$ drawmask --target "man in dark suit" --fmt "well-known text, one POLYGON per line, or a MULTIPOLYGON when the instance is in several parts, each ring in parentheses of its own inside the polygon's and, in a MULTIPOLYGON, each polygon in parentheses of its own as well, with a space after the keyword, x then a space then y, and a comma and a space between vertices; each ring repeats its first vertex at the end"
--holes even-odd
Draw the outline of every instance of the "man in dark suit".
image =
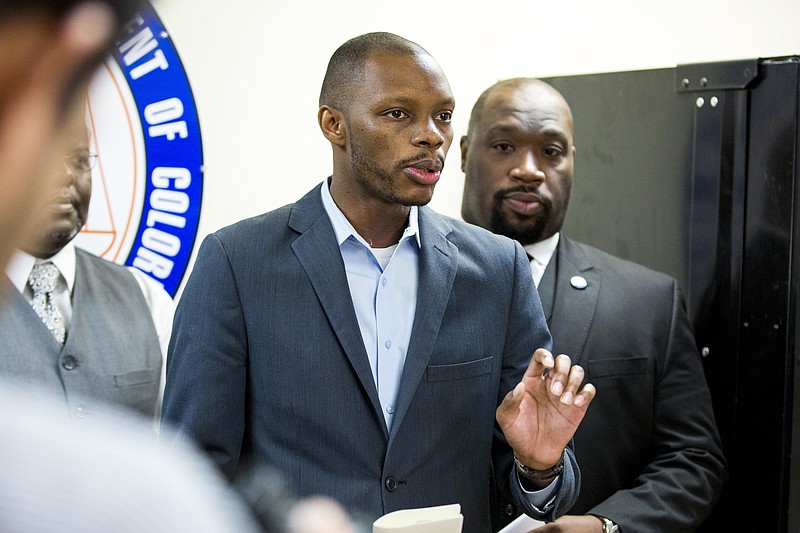
POLYGON ((488 488, 492 455, 504 490, 525 512, 551 520, 571 507, 578 490, 578 471, 567 445, 595 392, 590 384, 578 389, 584 372, 563 355, 554 358, 546 349, 550 339, 523 249, 513 241, 438 214, 423 206, 430 200, 453 136, 450 121, 454 103, 448 82, 433 58, 420 46, 390 33, 373 33, 350 39, 333 54, 322 86, 318 122, 333 151, 333 175, 294 204, 233 225, 206 237, 178 307, 168 363, 163 420, 195 438, 225 470, 234 471, 243 456, 251 455, 277 467, 301 495, 327 494, 371 519, 400 508, 461 503, 465 533, 483 533, 489 529, 488 488))
MULTIPOLYGON (((672 278, 569 239, 561 232, 573 181, 574 152, 572 115, 567 102, 554 88, 537 79, 513 79, 497 83, 482 94, 472 111, 468 135, 461 139, 462 169, 466 174, 462 210, 464 220, 518 240, 526 249, 556 350, 571 354, 601 392, 575 435, 575 450, 583 475, 581 495, 569 514, 540 530, 578 531, 673 532, 694 530, 710 512, 720 492, 725 470, 707 385, 680 290, 672 278)), ((492 512, 502 516, 506 504, 492 512)))

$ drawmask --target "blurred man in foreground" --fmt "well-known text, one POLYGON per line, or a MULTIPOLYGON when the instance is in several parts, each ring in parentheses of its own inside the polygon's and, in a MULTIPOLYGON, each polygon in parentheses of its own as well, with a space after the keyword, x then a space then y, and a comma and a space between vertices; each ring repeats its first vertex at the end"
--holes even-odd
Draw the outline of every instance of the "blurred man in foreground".
MULTIPOLYGON (((204 460, 184 442, 166 454, 152 446, 151 423, 117 412, 99 412, 79 428, 70 421, 62 402, 52 400, 50 392, 6 378, 0 379, 0 400, 9 407, 0 416, 0 523, 4 532, 19 533, 81 532, 86 533, 117 532, 230 531, 245 533, 258 531, 251 517, 204 460)), ((107 52, 121 26, 135 11, 136 3, 119 1, 6 0, 0 4, 0 268, 4 266, 54 185, 54 170, 62 161, 56 150, 65 124, 64 113, 82 92, 90 74, 107 52)), ((6 303, 0 294, 0 308, 6 303)))
POLYGON ((80 94, 80 89, 113 42, 114 36, 135 9, 135 3, 94 1, 40 0, 7 0, 0 5, 0 203, 0 265, 5 265, 28 221, 43 198, 49 184, 48 178, 55 158, 54 148, 64 124, 64 111, 80 94))

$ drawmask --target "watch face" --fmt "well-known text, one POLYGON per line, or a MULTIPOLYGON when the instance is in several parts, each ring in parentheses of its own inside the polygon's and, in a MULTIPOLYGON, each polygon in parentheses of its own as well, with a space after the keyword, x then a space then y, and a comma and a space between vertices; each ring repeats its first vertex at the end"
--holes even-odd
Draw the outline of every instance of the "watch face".
POLYGON ((609 519, 598 515, 594 515, 603 522, 603 533, 619 533, 619 526, 609 519))

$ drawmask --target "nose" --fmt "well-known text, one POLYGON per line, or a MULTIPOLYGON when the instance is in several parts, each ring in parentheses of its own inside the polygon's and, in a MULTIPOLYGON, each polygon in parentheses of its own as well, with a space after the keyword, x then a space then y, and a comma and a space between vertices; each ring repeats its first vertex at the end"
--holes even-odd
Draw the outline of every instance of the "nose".
POLYGON ((69 185, 76 181, 79 176, 79 172, 72 167, 66 159, 62 163, 62 165, 58 167, 57 171, 58 181, 59 184, 65 186, 69 185))
POLYGON ((81 171, 74 168, 65 160, 56 168, 53 183, 54 188, 60 190, 67 190, 78 186, 78 185, 84 177, 81 171))
POLYGON ((531 151, 525 151, 517 162, 517 164, 511 169, 509 174, 512 179, 525 182, 539 183, 545 180, 545 175, 543 171, 538 168, 534 155, 531 151))
POLYGON ((447 138, 447 133, 439 128, 434 120, 428 119, 420 124, 411 141, 417 146, 430 147, 437 149, 442 146, 447 138))

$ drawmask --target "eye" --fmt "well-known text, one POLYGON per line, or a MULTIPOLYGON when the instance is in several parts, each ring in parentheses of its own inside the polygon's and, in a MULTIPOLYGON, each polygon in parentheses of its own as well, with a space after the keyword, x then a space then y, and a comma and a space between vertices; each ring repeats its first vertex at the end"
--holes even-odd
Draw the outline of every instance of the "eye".
POLYGON ((563 152, 560 148, 556 147, 550 146, 546 147, 543 151, 544 155, 550 158, 557 158, 563 156, 563 152))
POLYGON ((408 114, 401 110, 397 109, 394 109, 389 111, 385 114, 395 119, 400 119, 407 118, 408 114))
POLYGON ((493 144, 493 148, 501 152, 510 152, 514 150, 513 146, 511 144, 503 142, 493 144))
POLYGON ((450 111, 445 111, 438 114, 438 119, 443 122, 451 122, 452 116, 452 112, 450 111))
POLYGON ((68 166, 74 171, 85 172, 91 171, 97 161, 97 155, 92 153, 87 150, 78 150, 68 155, 64 158, 68 166))

